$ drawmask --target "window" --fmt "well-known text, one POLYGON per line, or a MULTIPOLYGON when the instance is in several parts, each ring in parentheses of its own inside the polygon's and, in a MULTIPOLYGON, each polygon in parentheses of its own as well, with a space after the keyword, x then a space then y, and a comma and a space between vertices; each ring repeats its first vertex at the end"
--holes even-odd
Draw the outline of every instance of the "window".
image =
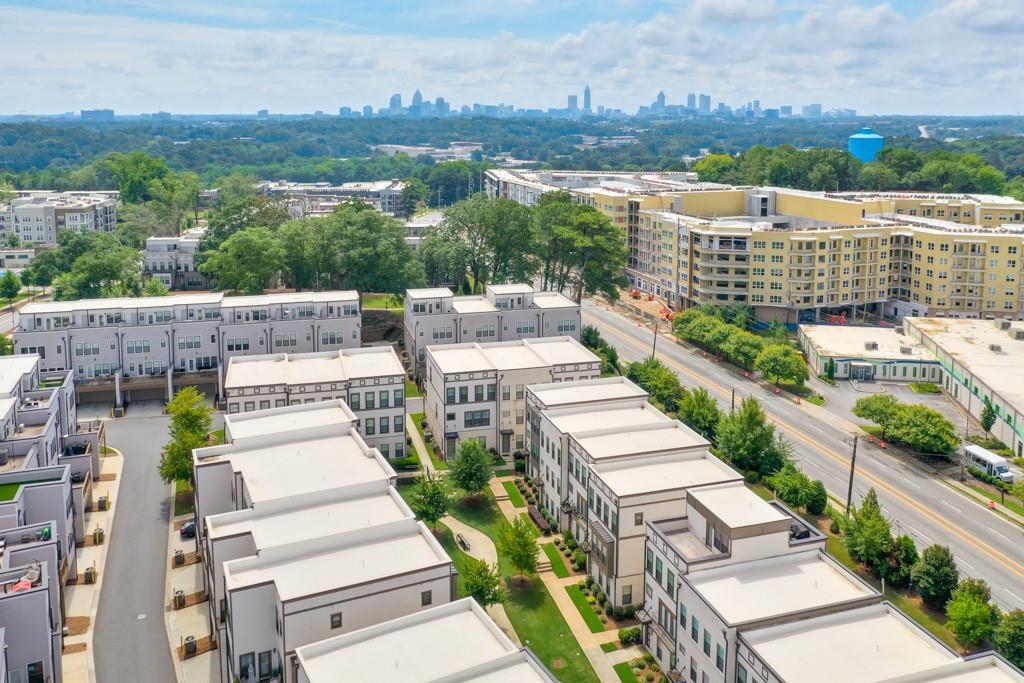
POLYGON ((460 386, 459 389, 459 403, 465 403, 469 401, 468 394, 469 389, 468 386, 460 386))
POLYGON ((711 651, 711 636, 709 632, 705 629, 703 632, 703 651, 706 656, 710 657, 711 651))
POLYGON ((502 385, 502 400, 507 401, 511 399, 511 387, 508 385, 502 385))
POLYGON ((484 385, 474 385, 474 401, 478 402, 482 402, 484 398, 484 385))
POLYGON ((696 643, 699 639, 700 625, 700 621, 694 614, 691 618, 691 639, 696 643))
POLYGON ((524 395, 524 384, 516 384, 515 396, 517 400, 523 399, 524 395))
POLYGON ((656 558, 655 565, 654 578, 660 585, 662 580, 663 564, 661 558, 656 558))
POLYGON ((447 387, 446 390, 446 404, 455 404, 455 387, 447 387))
POLYGON ((687 607, 680 603, 679 606, 679 621, 680 625, 685 629, 688 614, 687 607))
POLYGON ((292 333, 288 333, 290 334, 275 335, 274 340, 274 344, 275 348, 289 348, 297 346, 296 334, 292 333))
POLYGON ((390 429, 390 421, 388 416, 381 416, 378 421, 379 425, 379 434, 385 434, 389 433, 390 429))
POLYGON ((464 427, 468 428, 473 427, 479 427, 488 426, 490 423, 490 414, 488 410, 481 410, 479 411, 467 411, 464 415, 464 427))
POLYGON ((330 614, 330 629, 336 629, 341 628, 343 625, 342 612, 330 614))
POLYGON ((393 402, 395 407, 402 407, 404 404, 404 389, 397 389, 393 391, 393 402))
POLYGON ((370 392, 365 392, 365 402, 364 400, 365 409, 370 410, 375 408, 375 395, 371 390, 370 392))
POLYGON ((632 603, 632 585, 627 585, 622 587, 622 602, 624 605, 628 605, 632 603))
POLYGON ((560 333, 571 332, 576 330, 576 322, 574 318, 569 320, 559 320, 557 323, 557 331, 560 333))
POLYGON ((634 514, 634 525, 639 526, 643 525, 643 516, 644 518, 643 512, 639 512, 634 514))
POLYGON ((366 418, 364 422, 364 429, 366 435, 373 435, 376 433, 375 422, 375 418, 366 418))
POLYGON ((360 410, 360 393, 352 393, 349 398, 349 405, 352 410, 360 410))
POLYGON ((428 606, 432 604, 432 590, 421 591, 421 606, 428 606))
POLYGON ((675 575, 670 571, 666 571, 666 590, 670 596, 675 597, 675 575))
MULTIPOLYGON (((646 565, 645 563, 646 570, 649 574, 653 574, 653 569, 654 557, 653 552, 649 547, 646 551, 646 565)), ((590 493, 588 490, 588 494, 590 493)))
POLYGON ((258 675, 260 679, 269 678, 272 674, 272 651, 268 650, 259 653, 258 658, 258 675))
POLYGON ((719 643, 716 647, 716 666, 720 671, 725 672, 725 648, 719 643))
POLYGON ((244 404, 244 412, 251 412, 256 409, 255 408, 255 403, 252 401, 246 401, 244 404))
POLYGON ((387 390, 383 390, 379 392, 378 400, 380 408, 389 408, 390 392, 387 390))
POLYGON ((746 670, 741 664, 737 664, 736 675, 736 683, 748 683, 748 675, 746 670))

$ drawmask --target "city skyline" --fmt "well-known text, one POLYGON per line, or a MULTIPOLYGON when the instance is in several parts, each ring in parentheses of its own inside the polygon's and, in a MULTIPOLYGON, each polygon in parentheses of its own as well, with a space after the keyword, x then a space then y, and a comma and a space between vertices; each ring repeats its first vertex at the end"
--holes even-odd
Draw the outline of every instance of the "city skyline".
POLYGON ((770 2, 694 0, 685 4, 651 1, 586 5, 570 2, 550 6, 525 0, 484 8, 468 3, 410 8, 395 2, 347 4, 343 9, 311 0, 300 11, 271 2, 226 2, 215 7, 189 1, 168 7, 150 1, 98 3, 85 12, 67 0, 48 0, 32 5, 0 0, 0 24, 19 28, 8 37, 6 113, 52 113, 107 107, 122 112, 228 113, 337 111, 339 106, 381 105, 392 92, 441 94, 452 103, 505 103, 521 108, 565 107, 567 94, 591 84, 594 108, 601 105, 632 113, 662 87, 678 103, 690 92, 704 92, 731 105, 759 98, 765 105, 830 102, 871 114, 1012 114, 1024 110, 1024 75, 1009 66, 1024 57, 1017 30, 1021 23, 1012 0, 996 0, 982 6, 972 0, 906 1, 870 6, 850 0, 837 0, 826 7, 783 6, 770 2), (82 55, 78 45, 103 43, 112 49, 82 55), (976 96, 979 87, 1002 95, 987 101, 976 96), (608 45, 636 44, 636 50, 608 51, 608 45), (951 42, 943 37, 954 28, 965 38, 951 42))

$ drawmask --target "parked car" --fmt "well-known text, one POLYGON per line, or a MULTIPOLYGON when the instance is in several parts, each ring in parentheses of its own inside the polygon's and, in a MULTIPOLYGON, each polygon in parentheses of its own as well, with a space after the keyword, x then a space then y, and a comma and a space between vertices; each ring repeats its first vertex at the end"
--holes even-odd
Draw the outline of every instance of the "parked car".
POLYGON ((194 538, 196 535, 196 524, 194 520, 190 520, 183 523, 180 528, 180 537, 184 539, 189 538, 194 538))

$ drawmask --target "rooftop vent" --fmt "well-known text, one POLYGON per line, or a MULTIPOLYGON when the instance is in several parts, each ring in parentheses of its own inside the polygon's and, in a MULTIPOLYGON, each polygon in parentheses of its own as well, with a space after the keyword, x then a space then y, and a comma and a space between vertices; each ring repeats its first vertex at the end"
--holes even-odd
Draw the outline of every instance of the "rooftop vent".
POLYGON ((864 345, 865 350, 878 350, 878 342, 874 341, 866 341, 864 345))
POLYGON ((911 346, 900 346, 900 353, 902 354, 909 355, 913 353, 913 350, 911 346))
POLYGON ((1009 331, 1010 336, 1015 340, 1024 340, 1024 329, 1020 328, 1011 328, 1009 331))
POLYGON ((988 345, 988 347, 990 351, 998 353, 1002 351, 1001 345, 992 343, 988 345))
POLYGON ((993 322, 996 328, 1004 331, 1010 329, 1011 324, 1009 320, 1001 319, 997 319, 993 322))

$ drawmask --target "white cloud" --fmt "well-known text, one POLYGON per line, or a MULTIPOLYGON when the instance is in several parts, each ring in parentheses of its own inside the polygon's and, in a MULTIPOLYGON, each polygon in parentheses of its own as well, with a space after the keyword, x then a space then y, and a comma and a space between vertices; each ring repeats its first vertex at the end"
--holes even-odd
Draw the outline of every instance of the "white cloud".
MULTIPOLYGON (((9 109, 42 112, 108 106, 120 111, 249 112, 267 106, 273 111, 300 112, 370 103, 381 107, 392 92, 411 93, 416 86, 430 99, 440 95, 456 103, 504 102, 523 107, 564 106, 566 92, 581 92, 584 80, 590 82, 596 103, 633 110, 663 88, 672 102, 684 101, 687 92, 705 92, 734 106, 758 97, 764 106, 817 102, 883 113, 1011 113, 1024 108, 1024 44, 1019 34, 999 27, 1020 25, 1013 0, 952 0, 918 17, 908 16, 888 2, 865 7, 850 0, 801 5, 739 0, 699 0, 637 21, 628 2, 617 21, 581 22, 576 30, 545 40, 505 31, 496 20, 493 35, 481 38, 369 34, 355 26, 310 20, 308 28, 226 28, 190 23, 0 7, 0 25, 20 27, 5 39, 5 102, 17 102, 9 109), (35 59, 40 44, 47 44, 46 59, 35 59), (997 101, 985 95, 999 91, 997 101)), ((519 11, 543 11, 539 3, 519 11)))

